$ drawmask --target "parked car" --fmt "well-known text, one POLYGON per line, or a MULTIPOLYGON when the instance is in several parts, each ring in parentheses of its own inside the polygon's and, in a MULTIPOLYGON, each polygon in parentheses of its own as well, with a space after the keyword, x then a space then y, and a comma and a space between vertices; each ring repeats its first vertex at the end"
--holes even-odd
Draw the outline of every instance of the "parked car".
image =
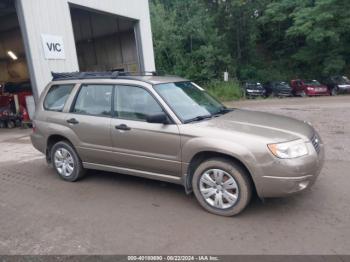
POLYGON ((350 80, 345 76, 333 76, 326 80, 325 82, 327 85, 330 91, 332 96, 344 93, 350 93, 350 80))
POLYGON ((263 97, 267 96, 266 95, 266 91, 262 84, 260 82, 254 81, 247 81, 249 82, 244 82, 242 87, 244 95, 248 98, 263 97))
POLYGON ((328 87, 322 84, 316 80, 292 80, 291 82, 291 86, 293 90, 293 94, 296 96, 300 96, 304 97, 309 96, 329 96, 330 94, 328 87))
POLYGON ((284 97, 293 96, 292 89, 290 85, 287 82, 283 81, 273 81, 265 84, 266 95, 268 96, 279 97, 284 97))
POLYGON ((27 82, 23 82, 15 83, 9 82, 5 84, 3 92, 6 94, 16 95, 18 96, 18 100, 19 106, 21 106, 27 109, 26 101, 26 97, 29 96, 33 96, 30 82, 26 81, 27 82))
POLYGON ((0 128, 15 128, 15 127, 20 125, 21 123, 21 119, 20 115, 16 114, 16 113, 13 109, 12 105, 8 104, 8 105, 0 107, 0 128))
POLYGON ((324 145, 316 130, 308 123, 290 118, 267 113, 226 108, 199 86, 185 79, 177 77, 143 76, 119 76, 115 73, 71 73, 67 74, 54 74, 53 80, 42 93, 33 122, 34 126, 31 138, 34 147, 44 154, 61 178, 67 181, 76 181, 83 177, 86 169, 102 170, 176 183, 183 185, 187 193, 193 192, 202 207, 212 213, 225 216, 231 216, 240 213, 248 204, 254 191, 261 198, 288 196, 305 190, 313 185, 324 163, 324 145))

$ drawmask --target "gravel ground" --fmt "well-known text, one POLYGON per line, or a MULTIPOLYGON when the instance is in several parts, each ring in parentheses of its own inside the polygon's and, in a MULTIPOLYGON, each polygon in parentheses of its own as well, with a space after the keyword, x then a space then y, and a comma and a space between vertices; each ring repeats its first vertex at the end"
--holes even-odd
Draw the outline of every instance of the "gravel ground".
POLYGON ((43 156, 32 148, 26 130, 0 130, 0 254, 196 254, 350 254, 350 116, 350 96, 339 97, 260 100, 226 103, 230 106, 254 110, 271 112, 309 121, 318 129, 326 145, 326 161, 325 166, 318 180, 312 189, 299 195, 283 199, 270 199, 263 203, 255 198, 245 212, 239 216, 231 218, 221 217, 209 214, 201 209, 193 196, 186 196, 181 186, 132 177, 95 171, 91 171, 85 179, 78 183, 62 182, 46 164, 43 156))

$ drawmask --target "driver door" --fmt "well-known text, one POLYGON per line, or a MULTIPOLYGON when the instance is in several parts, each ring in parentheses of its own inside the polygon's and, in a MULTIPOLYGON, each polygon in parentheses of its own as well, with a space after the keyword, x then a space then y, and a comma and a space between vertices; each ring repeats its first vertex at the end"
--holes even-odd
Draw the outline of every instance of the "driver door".
POLYGON ((165 112, 164 110, 149 91, 143 87, 120 85, 115 87, 113 107, 114 113, 114 117, 111 122, 111 134, 113 146, 114 162, 114 166, 166 175, 175 176, 181 176, 181 151, 179 130, 177 124, 168 124, 148 123, 145 117, 165 112))

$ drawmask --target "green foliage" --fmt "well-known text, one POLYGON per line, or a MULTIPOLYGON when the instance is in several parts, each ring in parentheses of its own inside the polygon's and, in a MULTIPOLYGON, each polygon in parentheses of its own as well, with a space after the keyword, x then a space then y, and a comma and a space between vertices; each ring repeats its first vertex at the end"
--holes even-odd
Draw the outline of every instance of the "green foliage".
MULTIPOLYGON (((237 78, 241 80, 255 79, 259 81, 278 80, 288 80, 296 77, 321 79, 330 75, 345 74, 350 72, 350 0, 192 0, 150 0, 151 16, 157 69, 166 73, 180 75, 202 83, 207 83, 216 80, 222 80, 223 72, 227 70, 232 78, 237 78)), ((234 92, 222 88, 214 81, 210 90, 219 89, 216 93, 234 97, 234 92)))
POLYGON ((350 1, 344 0, 311 0, 307 1, 303 0, 279 0, 271 3, 267 6, 263 16, 259 20, 263 28, 263 33, 271 32, 260 39, 263 40, 270 39, 268 43, 265 47, 273 58, 282 57, 282 59, 289 59, 292 66, 291 70, 298 75, 306 77, 320 78, 335 74, 341 74, 345 72, 349 65, 350 45, 348 44, 350 39, 350 1), (276 43, 274 32, 281 31, 280 39, 276 43), (278 15, 282 13, 286 15, 278 15))
POLYGON ((155 0, 151 2, 151 11, 156 60, 157 67, 160 71, 164 71, 170 74, 180 75, 198 81, 207 81, 210 79, 217 78, 225 69, 228 66, 230 59, 221 49, 223 40, 219 34, 213 23, 213 19, 210 15, 206 5, 201 1, 191 1, 175 0, 167 1, 155 0))
POLYGON ((218 99, 222 101, 226 101, 235 100, 242 98, 243 92, 242 94, 242 90, 238 81, 232 81, 226 82, 215 80, 212 81, 204 84, 203 87, 211 94, 218 99))

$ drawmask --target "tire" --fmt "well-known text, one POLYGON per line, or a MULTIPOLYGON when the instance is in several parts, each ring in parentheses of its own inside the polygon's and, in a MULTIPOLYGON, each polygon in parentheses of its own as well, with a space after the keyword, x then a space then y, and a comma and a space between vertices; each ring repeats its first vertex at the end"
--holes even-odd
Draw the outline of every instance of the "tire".
POLYGON ((224 158, 212 158, 201 163, 196 169, 192 178, 192 183, 193 191, 199 203, 204 209, 213 214, 224 216, 233 216, 239 214, 246 208, 250 201, 252 196, 252 185, 247 173, 241 166, 224 158), (220 181, 220 175, 222 183, 217 184, 216 182, 220 181), (211 179, 207 180, 209 175, 211 179), (214 180, 216 176, 218 179, 214 180), (221 171, 222 177, 220 174, 221 171))
POLYGON ((11 120, 7 122, 7 128, 12 129, 16 127, 16 125, 14 121, 12 120, 11 120))
POLYGON ((307 97, 307 93, 306 95, 305 91, 301 91, 300 94, 300 96, 304 98, 307 97))
POLYGON ((337 96, 338 94, 338 90, 335 86, 331 91, 331 95, 333 96, 337 96))
POLYGON ((63 180, 71 182, 75 182, 79 180, 83 177, 85 173, 85 169, 83 167, 82 162, 72 145, 68 142, 64 141, 60 141, 53 146, 51 150, 51 158, 52 164, 56 172, 63 180))

